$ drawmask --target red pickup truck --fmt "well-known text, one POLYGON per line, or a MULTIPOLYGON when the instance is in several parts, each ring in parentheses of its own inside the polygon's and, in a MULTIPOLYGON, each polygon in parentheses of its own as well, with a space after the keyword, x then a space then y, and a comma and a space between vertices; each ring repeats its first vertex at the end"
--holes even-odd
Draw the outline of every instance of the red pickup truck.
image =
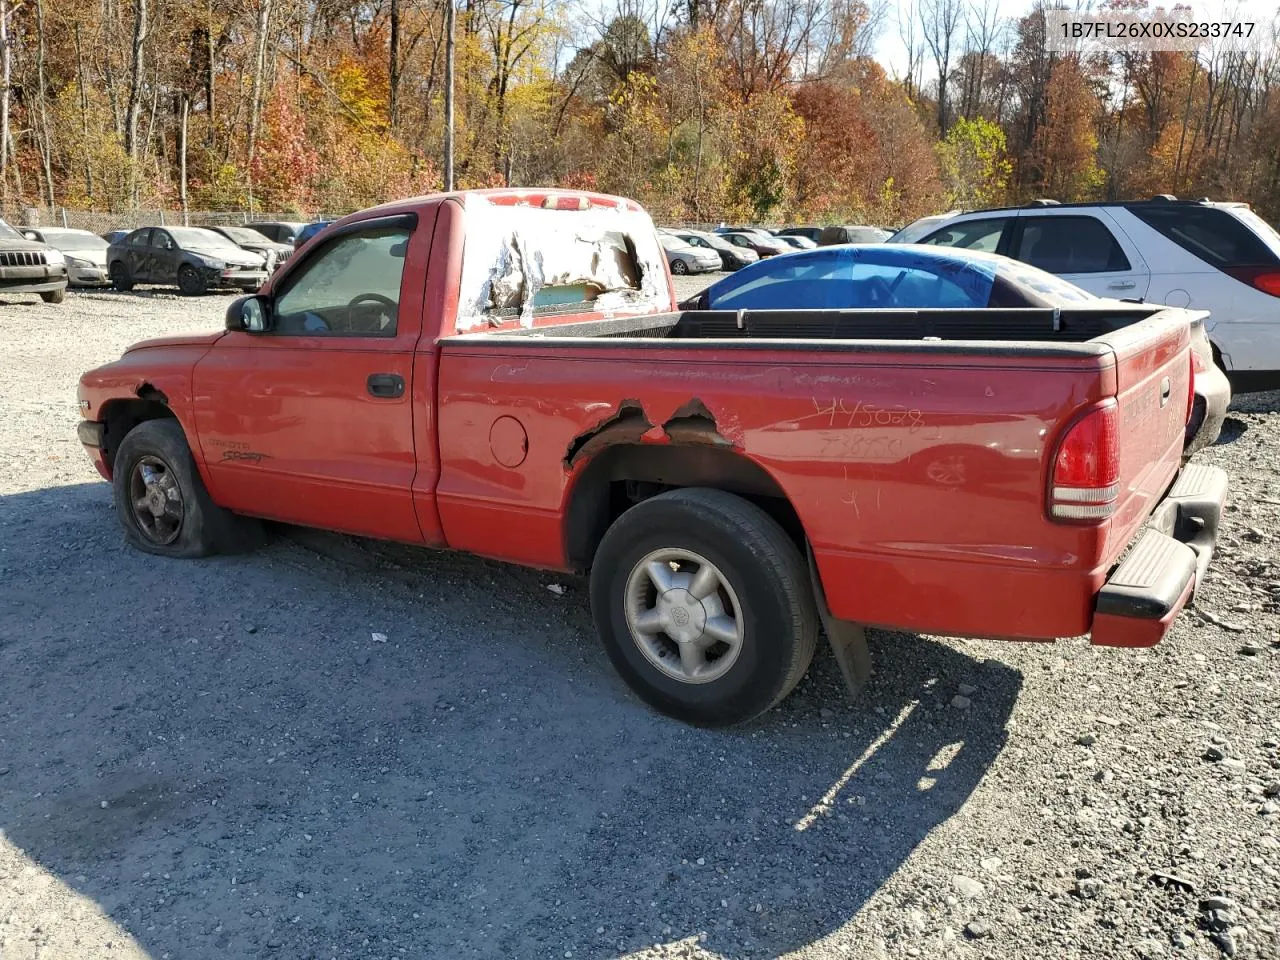
POLYGON ((336 223, 308 243, 256 294, 231 305, 224 332, 143 342, 80 380, 80 439, 114 489, 115 506, 129 543, 156 554, 188 558, 253 544, 260 518, 458 550, 551 570, 589 571, 592 612, 609 657, 633 689, 656 708, 701 725, 743 721, 779 703, 806 671, 822 624, 855 680, 865 665, 859 624, 954 635, 1043 640, 1091 633, 1094 644, 1145 647, 1161 640, 1209 563, 1227 486, 1222 470, 1180 462, 1193 373, 1187 312, 1139 304, 1044 310, 678 312, 652 222, 634 202, 589 193, 503 190, 438 195, 366 210, 336 223))

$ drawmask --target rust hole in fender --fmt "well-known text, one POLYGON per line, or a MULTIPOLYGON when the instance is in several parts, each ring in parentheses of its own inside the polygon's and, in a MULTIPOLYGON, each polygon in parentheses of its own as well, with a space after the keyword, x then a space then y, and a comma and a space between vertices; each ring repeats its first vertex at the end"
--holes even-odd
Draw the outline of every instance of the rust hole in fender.
POLYGON ((671 441, 678 443, 697 443, 721 446, 733 446, 732 442, 719 433, 718 427, 715 417, 699 398, 692 398, 676 410, 669 419, 664 422, 663 430, 671 441))
POLYGON ((564 460, 565 466, 571 468, 579 461, 614 443, 627 442, 636 442, 654 426, 648 419, 640 402, 634 399, 624 399, 614 413, 599 422, 590 429, 576 436, 568 447, 564 460))

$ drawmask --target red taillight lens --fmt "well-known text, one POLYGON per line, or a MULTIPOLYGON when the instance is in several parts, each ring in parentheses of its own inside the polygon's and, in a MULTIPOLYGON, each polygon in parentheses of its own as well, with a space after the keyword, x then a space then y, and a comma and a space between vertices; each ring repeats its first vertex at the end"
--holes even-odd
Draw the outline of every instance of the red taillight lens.
POLYGON ((1280 297, 1280 268, 1269 266, 1257 267, 1242 266, 1222 268, 1227 274, 1242 282, 1247 284, 1260 291, 1276 297, 1280 297))
POLYGON ((1118 495, 1120 474, 1118 432, 1118 407, 1115 399, 1108 399, 1091 410, 1073 424, 1060 442, 1055 459, 1050 508, 1054 518, 1085 520, 1106 518, 1114 512, 1118 495))

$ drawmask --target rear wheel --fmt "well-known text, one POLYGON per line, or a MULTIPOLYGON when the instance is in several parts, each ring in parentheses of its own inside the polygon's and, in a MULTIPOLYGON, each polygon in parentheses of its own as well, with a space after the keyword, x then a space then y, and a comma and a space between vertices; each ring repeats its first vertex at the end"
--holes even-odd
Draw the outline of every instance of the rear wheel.
POLYGON ((53 304, 59 304, 65 301, 65 288, 56 290, 43 292, 40 295, 43 302, 53 304))
POLYGON ((756 505, 723 491, 692 488, 668 492, 640 503, 623 514, 608 530, 594 559, 591 577, 591 602, 597 629, 615 668, 642 699, 666 714, 699 725, 729 725, 756 717, 781 701, 798 683, 812 659, 818 631, 818 617, 803 557, 778 523, 756 505))
POLYGON ((682 275, 688 274, 689 270, 688 265, 683 260, 677 259, 671 262, 671 271, 673 274, 682 275))
POLYGON ((182 294, 188 296, 197 296, 205 294, 208 288, 208 283, 205 277, 195 268, 187 264, 180 267, 177 278, 179 288, 182 294))
POLYGON ((112 284, 115 289, 122 292, 128 292, 133 288, 134 284, 131 274, 127 266, 121 261, 114 261, 110 264, 109 273, 112 284))
POLYGON ((174 419, 157 419, 142 422, 124 437, 113 462, 113 489, 115 509, 129 544, 145 552, 171 557, 192 558, 211 554, 238 552, 256 545, 264 539, 259 521, 240 517, 214 504, 198 472, 181 425, 174 419))

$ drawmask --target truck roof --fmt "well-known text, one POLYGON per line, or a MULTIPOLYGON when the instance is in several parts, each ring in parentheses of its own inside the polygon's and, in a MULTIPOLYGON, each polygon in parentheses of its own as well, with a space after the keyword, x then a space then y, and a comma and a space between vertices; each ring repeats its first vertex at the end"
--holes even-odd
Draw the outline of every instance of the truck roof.
POLYGON ((630 212, 643 212, 643 208, 635 201, 622 197, 589 191, 553 188, 487 188, 435 193, 390 202, 349 215, 342 220, 353 218, 366 219, 371 215, 385 216, 416 211, 427 204, 455 198, 465 204, 472 198, 498 206, 518 206, 575 209, 604 208, 630 212))

